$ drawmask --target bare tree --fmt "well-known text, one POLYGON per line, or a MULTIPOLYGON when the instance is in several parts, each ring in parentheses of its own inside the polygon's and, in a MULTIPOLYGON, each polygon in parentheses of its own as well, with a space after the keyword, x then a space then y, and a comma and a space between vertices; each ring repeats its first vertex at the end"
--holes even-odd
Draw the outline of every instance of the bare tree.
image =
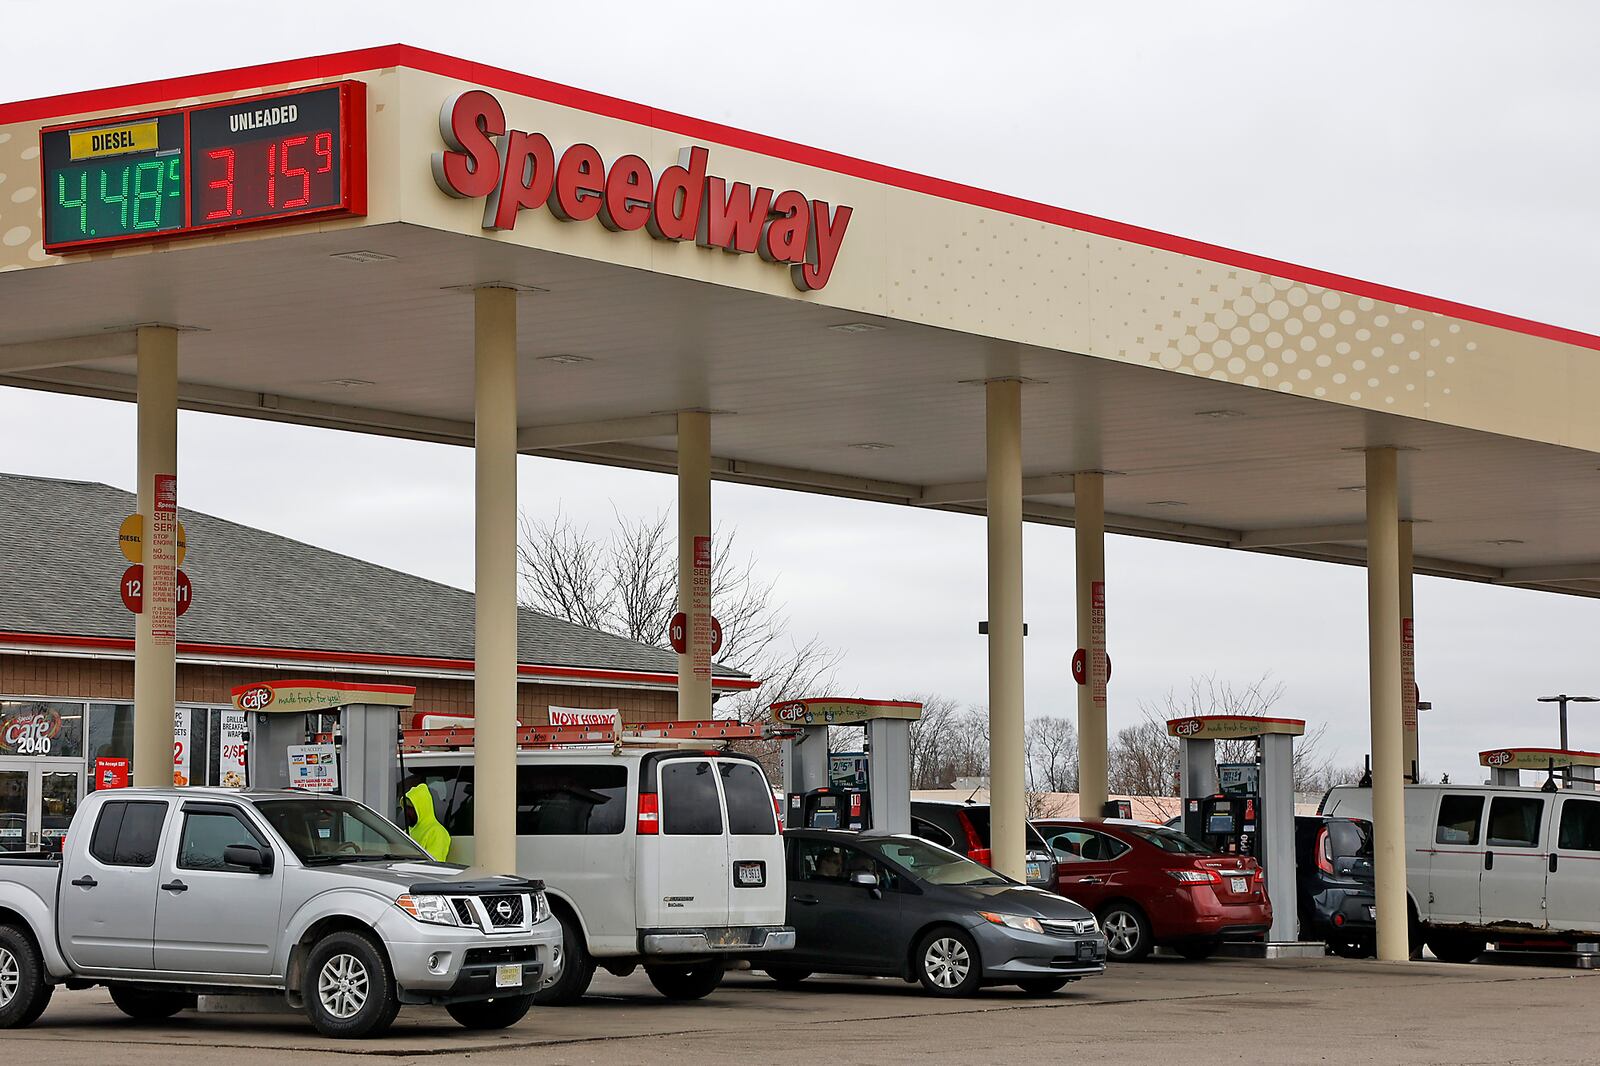
POLYGON ((1076 792, 1078 788, 1078 748, 1076 731, 1072 721, 1064 716, 1042 715, 1028 720, 1024 734, 1024 748, 1028 789, 1042 793, 1076 792))
POLYGON ((1166 796, 1175 795, 1178 748, 1176 739, 1169 736, 1164 722, 1147 720, 1118 731, 1108 750, 1108 792, 1115 794, 1133 796, 1166 796))
POLYGON ((968 777, 987 778, 989 771, 989 746, 987 713, 984 708, 972 706, 962 708, 953 698, 919 693, 899 698, 923 703, 922 718, 911 723, 910 777, 912 789, 935 789, 949 787, 957 778, 968 777))
MULTIPOLYGON (((600 533, 577 527, 559 511, 552 519, 534 521, 523 515, 519 548, 523 604, 545 613, 655 647, 668 648, 668 626, 678 607, 677 539, 666 511, 649 517, 630 517, 614 507, 612 527, 600 533)), ((716 715, 748 722, 766 721, 771 703, 803 696, 834 695, 834 672, 841 657, 815 636, 798 640, 789 633, 789 620, 775 594, 776 578, 763 577, 754 556, 738 554, 734 532, 718 530, 713 543, 712 604, 724 638, 716 661, 759 680, 762 687, 719 698, 716 715)), ((775 761, 777 743, 760 742, 750 745, 757 757, 775 761)))

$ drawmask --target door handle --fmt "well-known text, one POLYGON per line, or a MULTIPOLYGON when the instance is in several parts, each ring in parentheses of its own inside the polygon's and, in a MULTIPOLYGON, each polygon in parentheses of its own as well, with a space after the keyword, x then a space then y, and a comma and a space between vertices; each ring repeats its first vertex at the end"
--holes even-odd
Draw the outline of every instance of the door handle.
POLYGON ((180 880, 175 880, 161 885, 160 889, 164 891, 181 892, 187 891, 188 887, 180 880))
POLYGON ((1083 884, 1104 884, 1106 880, 1097 876, 1084 876, 1076 879, 1076 883, 1083 884))
POLYGON ((1494 855, 1493 851, 1486 851, 1485 855, 1484 870, 1492 870, 1494 865, 1494 855))
POLYGON ((816 896, 793 896, 791 901, 806 905, 817 905, 820 901, 816 896))
POLYGON ((1558 855, 1553 852, 1549 855, 1548 868, 1549 872, 1553 873, 1557 871, 1558 865, 1558 855))
POLYGON ((91 889, 97 886, 98 882, 90 876, 86 875, 69 882, 73 886, 87 889, 91 889))

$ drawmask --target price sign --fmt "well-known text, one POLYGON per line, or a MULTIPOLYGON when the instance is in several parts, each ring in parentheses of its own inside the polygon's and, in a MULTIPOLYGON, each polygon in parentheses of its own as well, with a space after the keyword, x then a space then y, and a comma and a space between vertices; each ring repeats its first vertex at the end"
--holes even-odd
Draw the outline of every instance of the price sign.
POLYGON ((365 214, 365 84, 342 82, 244 99, 49 128, 40 135, 46 251, 58 255, 110 243, 190 235, 219 229, 315 217, 365 214))

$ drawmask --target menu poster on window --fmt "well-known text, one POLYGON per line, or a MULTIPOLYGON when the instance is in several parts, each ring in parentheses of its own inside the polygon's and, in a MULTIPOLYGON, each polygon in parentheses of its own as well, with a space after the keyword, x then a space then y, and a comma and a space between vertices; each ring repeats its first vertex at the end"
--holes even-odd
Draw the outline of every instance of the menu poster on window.
POLYGON ((235 710, 222 710, 221 715, 219 762, 218 771, 218 783, 224 788, 245 788, 248 784, 246 744, 247 717, 246 712, 235 710))
POLYGON ((336 745, 331 744, 315 744, 311 745, 292 745, 288 747, 289 788, 311 792, 328 793, 337 792, 339 785, 336 745))
POLYGON ((175 709, 174 727, 173 786, 182 787, 190 785, 190 734, 189 711, 185 708, 175 709))

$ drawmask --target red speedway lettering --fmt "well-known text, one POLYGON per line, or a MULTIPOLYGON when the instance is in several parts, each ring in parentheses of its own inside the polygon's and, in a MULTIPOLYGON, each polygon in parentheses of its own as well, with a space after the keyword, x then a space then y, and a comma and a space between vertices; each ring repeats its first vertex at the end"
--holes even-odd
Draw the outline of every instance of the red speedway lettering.
POLYGON ((432 169, 437 186, 451 197, 485 199, 484 229, 513 230, 519 211, 547 207, 559 220, 579 222, 597 219, 612 231, 645 230, 657 240, 685 241, 735 254, 756 254, 766 261, 789 266, 792 283, 802 291, 821 290, 830 279, 853 209, 809 199, 796 190, 777 191, 708 174, 709 149, 697 145, 681 150, 678 163, 664 168, 658 178, 644 159, 629 153, 607 165, 595 147, 584 143, 572 144, 558 157, 545 135, 509 129, 499 100, 485 90, 468 90, 446 99, 439 114, 440 135, 448 148, 432 155, 432 169))

